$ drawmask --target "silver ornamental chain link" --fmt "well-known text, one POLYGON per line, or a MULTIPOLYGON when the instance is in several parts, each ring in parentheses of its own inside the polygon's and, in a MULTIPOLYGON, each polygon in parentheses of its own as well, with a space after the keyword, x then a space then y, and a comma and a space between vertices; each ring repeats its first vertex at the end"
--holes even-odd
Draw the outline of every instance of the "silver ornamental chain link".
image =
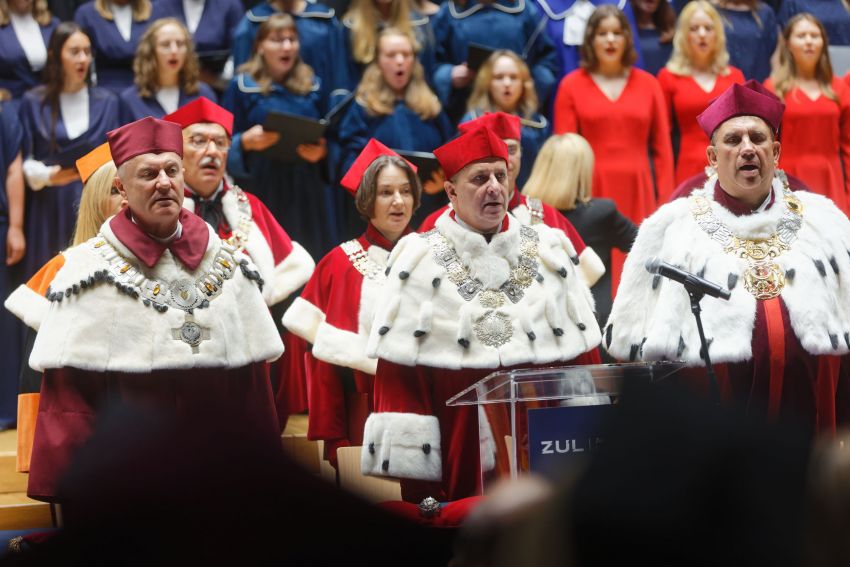
POLYGON ((90 243, 92 250, 101 256, 108 263, 107 272, 113 277, 115 282, 136 290, 141 301, 147 300, 156 305, 171 307, 188 312, 203 305, 220 295, 225 281, 231 279, 238 264, 234 257, 236 250, 224 240, 213 261, 211 269, 199 277, 194 279, 186 278, 168 282, 161 280, 149 278, 133 263, 122 256, 101 234, 90 243))
POLYGON ((364 249, 358 240, 354 239, 342 243, 340 246, 353 266, 360 274, 369 279, 376 280, 385 278, 384 269, 373 260, 364 249))

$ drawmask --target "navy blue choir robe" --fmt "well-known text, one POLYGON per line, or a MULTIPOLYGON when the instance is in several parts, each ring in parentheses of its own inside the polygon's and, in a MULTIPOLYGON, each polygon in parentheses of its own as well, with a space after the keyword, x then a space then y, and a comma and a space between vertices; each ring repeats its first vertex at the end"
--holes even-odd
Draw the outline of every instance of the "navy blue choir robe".
POLYGON ((142 22, 132 21, 130 41, 124 41, 114 21, 105 20, 95 9, 93 0, 79 7, 73 19, 86 33, 91 40, 98 86, 109 89, 115 94, 119 94, 128 87, 133 85, 134 74, 132 65, 138 43, 148 26, 160 17, 158 3, 154 1, 152 14, 148 20, 142 22))
POLYGON ((784 28, 790 18, 799 13, 808 12, 820 20, 826 31, 830 45, 850 45, 850 14, 843 2, 830 0, 784 0, 779 8, 778 17, 780 26, 784 28))
MULTIPOLYGON (((41 84, 41 71, 34 71, 31 66, 23 50, 11 23, 0 28, 0 87, 9 90, 13 98, 18 99, 29 89, 41 84)), ((47 26, 40 26, 41 37, 46 47, 54 30, 59 23, 59 19, 53 18, 47 26)))
MULTIPOLYGON (((581 45, 567 45, 564 41, 564 30, 565 22, 572 8, 578 0, 535 0, 539 9, 544 15, 547 21, 546 26, 546 32, 552 41, 557 51, 558 73, 558 80, 579 67, 580 57, 579 50, 581 45)), ((632 30, 632 37, 637 38, 637 26, 631 4, 628 0, 590 0, 594 6, 609 4, 614 4, 626 15, 632 30)), ((635 39, 635 48, 638 53, 638 59, 635 66, 643 67, 640 48, 637 39, 635 39)))
MULTIPOLYGON (((318 2, 307 2, 303 12, 299 14, 292 14, 298 31, 300 44, 300 55, 304 62, 311 66, 327 93, 331 105, 336 104, 350 92, 351 84, 345 38, 342 26, 335 16, 335 11, 318 2)), ((250 58, 254 41, 259 25, 278 11, 267 2, 262 2, 247 11, 234 32, 233 45, 233 53, 234 63, 237 67, 250 58)))
MULTIPOLYGON (((419 48, 417 58, 423 67, 426 80, 434 90, 433 76, 437 69, 436 52, 436 37, 429 17, 421 14, 411 9, 410 14, 411 22, 419 48)), ((350 18, 343 18, 342 22, 349 61, 350 90, 354 90, 361 79, 365 66, 355 62, 353 55, 353 48, 351 43, 352 25, 350 18)), ((447 102, 441 99, 442 104, 447 102)))
POLYGON ((335 200, 331 198, 330 189, 323 178, 321 162, 315 164, 300 160, 294 163, 285 163, 268 158, 260 152, 248 152, 241 147, 242 132, 257 124, 263 124, 270 111, 292 114, 319 120, 325 115, 329 101, 318 77, 314 78, 314 87, 311 92, 303 95, 294 93, 275 83, 268 94, 263 94, 255 81, 249 75, 239 74, 231 82, 224 96, 223 105, 234 114, 234 136, 227 163, 228 171, 242 187, 260 198, 292 239, 298 242, 315 258, 320 258, 339 242, 336 226, 335 200))
MULTIPOLYGON (((59 165, 63 168, 74 168, 76 160, 106 141, 106 132, 119 126, 117 97, 107 90, 97 87, 89 87, 89 128, 75 139, 69 139, 60 112, 55 127, 55 142, 57 149, 52 148, 50 131, 51 114, 49 105, 42 106, 43 86, 26 92, 20 103, 20 118, 23 128, 23 157, 41 161, 48 165, 59 165)), ((69 246, 73 234, 82 188, 80 180, 61 186, 49 186, 37 191, 26 188, 25 234, 27 241, 27 250, 23 263, 23 278, 27 279, 56 254, 69 246)))
MULTIPOLYGON (((18 284, 14 276, 15 268, 6 265, 7 252, 6 241, 9 225, 9 206, 5 183, 8 168, 21 151, 23 132, 15 112, 9 105, 3 105, 0 109, 0 170, 2 174, 0 178, 0 296, 5 300, 18 284)), ((12 427, 16 420, 17 395, 18 391, 18 376, 21 359, 21 341, 24 330, 15 316, 5 309, 0 309, 0 335, 3 339, 0 343, 0 353, 3 363, 0 367, 0 430, 12 427)))
MULTIPOLYGON (((119 118, 122 125, 149 116, 160 118, 167 114, 155 97, 141 97, 136 86, 132 86, 121 92, 119 99, 119 118)), ((181 88, 178 104, 178 108, 202 96, 206 97, 212 101, 217 103, 217 96, 211 87, 205 83, 199 81, 199 89, 194 95, 187 95, 181 88)))
MULTIPOLYGON (((240 0, 205 0, 201 17, 198 26, 193 35, 194 43, 202 68, 216 74, 221 72, 226 61, 230 55, 233 34, 243 15, 244 10, 240 0)), ((186 19, 183 6, 183 0, 157 0, 159 17, 172 17, 176 18, 186 25, 186 19)))
MULTIPOLYGON (((365 107, 355 100, 348 109, 340 124, 339 137, 343 146, 343 160, 340 173, 346 172, 367 143, 370 138, 374 138, 391 148, 397 150, 431 152, 451 138, 455 130, 444 111, 431 120, 423 120, 401 100, 396 103, 393 113, 385 116, 371 116, 365 107)), ((410 224, 415 227, 432 212, 445 205, 447 201, 444 192, 433 195, 423 194, 420 207, 416 212, 410 224)), ((343 216, 349 232, 355 228, 352 204, 343 216)))
POLYGON ((660 43, 660 33, 655 29, 638 29, 638 44, 640 47, 640 53, 643 59, 643 69, 653 75, 657 76, 660 70, 665 67, 672 53, 673 42, 660 43))
POLYGON ((518 54, 529 65, 542 108, 554 92, 559 76, 558 63, 554 45, 544 30, 546 21, 530 0, 496 0, 489 4, 482 4, 475 0, 469 0, 462 6, 451 0, 446 0, 432 19, 432 25, 436 35, 438 48, 437 57, 440 66, 437 70, 435 80, 438 95, 443 101, 451 89, 451 66, 467 62, 468 44, 473 43, 493 49, 508 49, 518 54))
MULTIPOLYGON (((530 118, 521 118, 521 146, 522 152, 520 172, 516 184, 517 190, 521 190, 530 175, 537 156, 542 146, 551 134, 551 124, 542 114, 534 113, 530 118)), ((485 113, 480 110, 474 110, 466 113, 461 119, 461 123, 480 117, 485 113)))

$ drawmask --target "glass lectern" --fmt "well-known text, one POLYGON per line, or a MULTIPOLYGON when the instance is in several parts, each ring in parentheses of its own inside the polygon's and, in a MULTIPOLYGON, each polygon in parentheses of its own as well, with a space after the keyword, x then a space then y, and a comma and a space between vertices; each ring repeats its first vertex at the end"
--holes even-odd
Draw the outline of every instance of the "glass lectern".
POLYGON ((624 380, 657 382, 680 370, 684 364, 677 362, 656 362, 591 365, 494 372, 448 400, 447 406, 478 405, 481 486, 485 490, 490 482, 508 475, 514 478, 529 470, 545 474, 554 473, 572 458, 593 450, 604 441, 598 434, 606 418, 613 411, 624 380))

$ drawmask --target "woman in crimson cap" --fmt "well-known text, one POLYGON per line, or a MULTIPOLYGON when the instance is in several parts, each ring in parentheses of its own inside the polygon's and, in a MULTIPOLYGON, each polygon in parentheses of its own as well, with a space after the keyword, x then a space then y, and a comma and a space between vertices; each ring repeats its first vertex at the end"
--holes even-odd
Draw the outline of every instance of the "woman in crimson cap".
POLYGON ((372 387, 377 361, 366 357, 366 344, 371 323, 366 316, 380 300, 388 256, 399 238, 410 231, 408 224, 420 201, 421 186, 414 167, 396 153, 376 140, 371 138, 340 183, 354 197, 357 210, 368 223, 366 232, 358 238, 340 244, 321 260, 301 295, 284 315, 283 324, 291 331, 312 344, 312 355, 305 356, 309 376, 309 418, 308 439, 324 439, 326 458, 336 467, 336 448, 361 444, 365 419, 372 410, 372 387))

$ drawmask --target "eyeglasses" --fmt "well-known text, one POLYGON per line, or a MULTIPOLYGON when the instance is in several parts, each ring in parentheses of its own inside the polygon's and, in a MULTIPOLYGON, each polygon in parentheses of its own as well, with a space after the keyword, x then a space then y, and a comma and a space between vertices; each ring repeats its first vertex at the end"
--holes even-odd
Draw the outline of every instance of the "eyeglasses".
POLYGON ((226 136, 206 136, 199 134, 194 134, 196 135, 189 136, 187 140, 188 144, 193 148, 197 150, 205 150, 210 142, 214 143, 218 150, 223 151, 228 151, 231 141, 226 136))
POLYGON ((287 42, 293 45, 298 44, 299 40, 297 36, 290 36, 276 37, 268 36, 264 41, 268 42, 276 47, 281 47, 285 46, 287 42))

